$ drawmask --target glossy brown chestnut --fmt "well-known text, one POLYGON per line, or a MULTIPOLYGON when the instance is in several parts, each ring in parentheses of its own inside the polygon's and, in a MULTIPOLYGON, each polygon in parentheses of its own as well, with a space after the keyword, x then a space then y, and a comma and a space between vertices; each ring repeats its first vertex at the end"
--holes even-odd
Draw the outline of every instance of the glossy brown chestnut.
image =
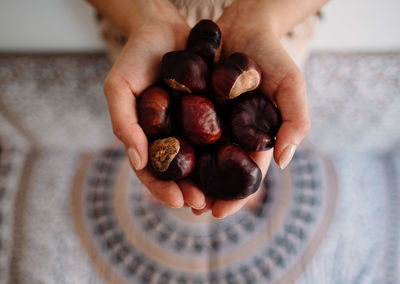
POLYGON ((195 154, 193 149, 190 144, 186 142, 182 139, 177 137, 170 137, 162 139, 156 140, 149 145, 149 158, 152 170, 155 176, 163 180, 178 180, 184 178, 193 171, 195 164, 195 154))
POLYGON ((192 51, 201 56, 208 65, 212 66, 213 62, 217 62, 219 60, 221 51, 222 44, 221 37, 221 32, 217 24, 210 20, 201 20, 193 27, 189 35, 187 43, 187 49, 192 51))
POLYGON ((225 99, 232 99, 239 96, 245 92, 257 89, 261 82, 262 77, 261 74, 261 70, 257 63, 250 57, 242 53, 233 53, 225 60, 220 63, 215 69, 212 75, 212 87, 215 93, 225 99))
POLYGON ((270 100, 262 92, 257 91, 255 92, 251 92, 232 101, 228 120, 229 122, 232 135, 238 144, 244 149, 248 151, 264 151, 273 147, 275 143, 275 137, 282 123, 280 112, 270 100))
POLYGON ((213 104, 211 101, 204 97, 193 95, 182 96, 181 107, 181 123, 183 136, 189 141, 196 145, 200 146, 215 143, 221 136, 221 128, 219 120, 213 104))
POLYGON ((261 171, 255 162, 251 158, 248 153, 236 146, 229 145, 219 149, 216 153, 211 151, 203 153, 200 157, 198 162, 197 181, 199 186, 207 196, 225 200, 240 199, 244 198, 255 192, 260 186, 262 175, 261 171))
POLYGON ((152 86, 147 89, 139 96, 138 103, 138 111, 139 123, 147 136, 152 137, 156 137, 165 136, 170 134, 172 128, 170 111, 171 113, 171 100, 170 95, 168 91, 160 87, 152 86))
POLYGON ((176 51, 167 53, 162 57, 161 71, 161 75, 164 81, 172 88, 178 91, 189 93, 202 93, 206 88, 209 75, 208 66, 200 56, 191 51, 185 50, 181 51, 176 51))

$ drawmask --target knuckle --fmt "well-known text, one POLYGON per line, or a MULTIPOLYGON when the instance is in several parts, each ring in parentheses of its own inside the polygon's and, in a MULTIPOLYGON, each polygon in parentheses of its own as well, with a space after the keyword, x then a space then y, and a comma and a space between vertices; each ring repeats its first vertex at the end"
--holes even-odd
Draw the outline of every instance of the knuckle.
POLYGON ((298 88, 296 89, 305 89, 306 87, 306 79, 304 73, 297 67, 287 74, 286 78, 288 81, 292 81, 290 82, 298 88))
POLYGON ((122 141, 123 139, 123 132, 124 134, 123 128, 117 125, 113 125, 113 132, 116 137, 120 140, 122 141))
POLYGON ((104 92, 106 93, 113 88, 115 79, 113 79, 113 77, 109 75, 108 75, 105 80, 104 83, 104 92))
POLYGON ((298 127, 298 132, 304 136, 306 136, 309 132, 311 128, 311 124, 309 119, 305 119, 307 120, 303 120, 298 127))
POLYGON ((298 81, 299 83, 304 84, 305 84, 306 80, 304 73, 299 69, 298 70, 297 75, 298 81))
POLYGON ((108 75, 104 82, 104 86, 103 87, 105 96, 108 97, 118 95, 121 89, 121 80, 116 77, 112 75, 108 75))

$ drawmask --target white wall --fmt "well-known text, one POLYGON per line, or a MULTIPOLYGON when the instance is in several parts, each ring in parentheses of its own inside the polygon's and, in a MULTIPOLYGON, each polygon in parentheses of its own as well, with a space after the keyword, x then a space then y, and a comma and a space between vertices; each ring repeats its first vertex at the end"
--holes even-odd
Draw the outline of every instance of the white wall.
POLYGON ((314 39, 313 44, 314 49, 323 50, 354 50, 373 51, 375 50, 388 51, 400 50, 400 0, 333 0, 326 5, 323 9, 324 16, 320 27, 314 39))
MULTIPOLYGON (((100 50, 102 46, 94 20, 93 12, 90 6, 82 0, 0 0, 0 51, 85 51, 100 50)), ((400 50, 400 4, 400 0, 333 0, 323 9, 324 17, 313 43, 314 50, 353 50, 376 51, 400 50)))
POLYGON ((94 14, 92 9, 84 0, 0 0, 0 50, 13 51, 77 51, 98 50, 102 48, 102 43, 98 36, 98 32, 95 25, 94 18, 94 14))

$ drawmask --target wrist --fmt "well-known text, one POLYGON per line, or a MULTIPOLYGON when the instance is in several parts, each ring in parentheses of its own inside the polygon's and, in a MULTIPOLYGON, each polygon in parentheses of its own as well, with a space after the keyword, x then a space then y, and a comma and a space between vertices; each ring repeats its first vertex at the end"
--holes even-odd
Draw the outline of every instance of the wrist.
POLYGON ((260 5, 256 11, 261 11, 262 15, 267 19, 268 24, 274 33, 280 38, 284 36, 290 31, 298 24, 305 20, 305 19, 318 11, 323 5, 323 4, 329 0, 299 0, 295 1, 287 0, 250 0, 260 5))
POLYGON ((274 2, 276 1, 263 1, 263 6, 260 10, 265 20, 265 24, 264 24, 266 32, 270 35, 278 39, 280 39, 289 32, 292 27, 291 24, 291 20, 289 15, 285 15, 281 9, 280 9, 279 5, 274 2))
POLYGON ((262 31, 263 34, 267 34, 279 38, 286 34, 289 30, 287 21, 280 8, 279 1, 271 0, 245 0, 247 1, 236 0, 233 4, 226 9, 218 21, 224 30, 243 30, 243 35, 248 34, 248 35, 253 34, 253 31, 262 31), (246 21, 246 25, 242 24, 246 21))

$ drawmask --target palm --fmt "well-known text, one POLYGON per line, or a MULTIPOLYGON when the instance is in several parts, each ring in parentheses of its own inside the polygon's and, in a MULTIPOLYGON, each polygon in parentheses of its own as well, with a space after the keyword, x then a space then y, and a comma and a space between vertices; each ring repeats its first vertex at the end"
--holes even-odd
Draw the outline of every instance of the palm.
MULTIPOLYGON (((239 7, 242 3, 239 1, 234 3, 231 7, 227 9, 218 22, 222 32, 224 40, 224 54, 228 55, 234 52, 242 52, 253 58, 261 67, 263 74, 263 80, 261 88, 270 99, 276 103, 281 112, 283 119, 283 124, 277 135, 277 140, 274 151, 258 152, 251 153, 254 160, 260 168, 264 177, 268 169, 271 161, 273 153, 277 163, 280 164, 279 157, 287 146, 288 142, 298 145, 308 130, 308 120, 304 79, 301 72, 281 46, 278 38, 266 30, 260 30, 261 21, 247 21, 245 12, 239 7), (241 14, 236 12, 241 10, 241 14), (244 17, 242 22, 240 17, 244 17), (253 26, 255 24, 259 26, 253 26)), ((253 194, 246 198, 241 200, 231 200, 229 201, 217 200, 207 207, 212 210, 214 216, 223 217, 234 213, 244 206, 248 202, 257 200, 257 194, 253 194)), ((193 210, 199 214, 206 210, 193 210)))
POLYGON ((179 24, 175 18, 173 27, 164 22, 154 22, 136 30, 131 36, 107 78, 105 84, 105 90, 114 131, 116 135, 125 145, 127 149, 134 148, 139 154, 140 163, 135 162, 130 156, 131 163, 138 177, 155 197, 173 207, 181 207, 185 199, 196 207, 201 207, 204 202, 204 195, 187 181, 181 181, 179 186, 174 182, 157 180, 147 168, 142 168, 148 163, 147 151, 148 143, 145 135, 138 123, 136 108, 136 97, 148 87, 157 81, 162 56, 169 51, 183 49, 186 43, 186 39, 190 29, 183 20, 179 24))

